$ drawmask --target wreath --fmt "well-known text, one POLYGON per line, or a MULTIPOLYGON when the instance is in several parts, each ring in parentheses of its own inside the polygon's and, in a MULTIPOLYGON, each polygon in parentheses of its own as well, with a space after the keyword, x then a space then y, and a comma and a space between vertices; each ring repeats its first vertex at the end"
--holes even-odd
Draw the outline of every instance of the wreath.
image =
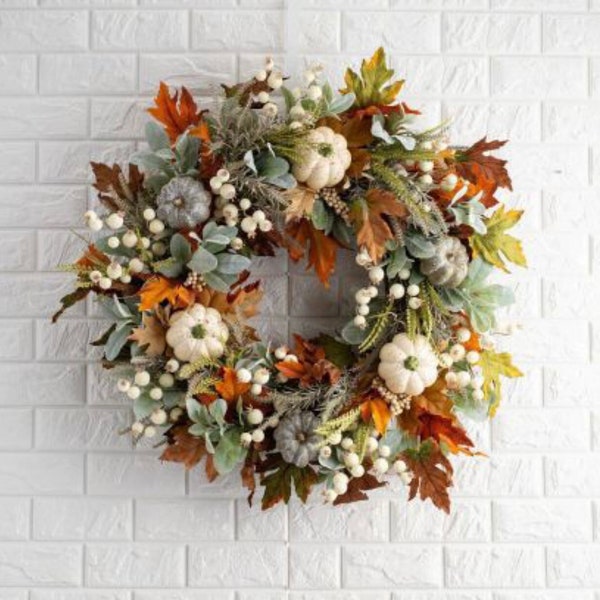
POLYGON ((390 474, 407 485, 409 498, 428 499, 447 512, 453 471, 450 454, 476 455, 462 420, 493 416, 501 397, 501 378, 521 376, 508 353, 495 350, 496 309, 514 301, 510 290, 487 280, 494 269, 508 271, 507 264, 526 265, 520 241, 506 232, 520 220, 522 211, 505 208, 497 198, 499 188, 513 189, 503 160, 488 154, 506 142, 481 140, 467 148, 447 144, 447 125, 417 131, 414 109, 396 99, 405 82, 395 80, 381 48, 356 71, 349 68, 339 95, 322 78, 318 65, 304 71, 304 86, 289 90, 270 58, 250 81, 224 86, 214 111, 200 110, 187 88, 173 93, 162 82, 146 128, 147 147, 133 155, 127 168, 91 163, 103 214, 90 210, 83 216, 94 237, 79 260, 63 268, 76 274, 76 285, 54 318, 93 291, 112 324, 95 344, 103 347, 105 366, 118 373, 117 389, 132 401, 135 419, 128 430, 134 441, 162 436, 162 460, 180 462, 190 469, 203 461, 209 481, 238 469, 250 500, 260 485, 263 510, 290 499, 293 490, 304 502, 318 483, 326 501, 335 505, 366 499, 366 491, 383 486, 390 474), (356 314, 340 331, 308 339, 295 334, 293 347, 261 341, 250 319, 257 314, 262 294, 260 283, 252 278, 252 257, 273 255, 282 248, 295 262, 303 258, 326 287, 335 268, 338 251, 349 248, 365 275, 363 287, 353 291, 356 314))

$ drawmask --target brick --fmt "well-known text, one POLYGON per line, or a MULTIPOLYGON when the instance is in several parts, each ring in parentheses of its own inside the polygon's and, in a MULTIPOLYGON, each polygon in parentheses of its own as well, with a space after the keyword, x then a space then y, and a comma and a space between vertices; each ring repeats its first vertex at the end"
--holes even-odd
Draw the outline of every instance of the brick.
POLYGON ((537 100, 541 98, 564 98, 585 97, 587 93, 587 67, 585 59, 577 57, 557 57, 547 56, 541 57, 533 56, 531 57, 495 57, 491 58, 492 95, 506 98, 519 98, 537 100), (561 73, 561 85, 556 84, 556 73, 561 73))
POLYGON ((83 11, 47 11, 43 10, 27 11, 7 10, 0 13, 0 50, 40 51, 57 50, 84 50, 87 45, 87 14, 83 11))
POLYGON ((193 587, 213 587, 220 588, 233 584, 240 587, 257 587, 274 588, 286 586, 287 558, 286 545, 269 542, 260 544, 247 543, 190 545, 189 550, 188 568, 189 584, 193 587))
POLYGON ((0 498, 0 541, 14 541, 25 540, 29 537, 30 517, 30 503, 29 499, 23 498, 0 498))
POLYGON ((343 32, 342 46, 344 50, 356 53, 372 53, 374 49, 381 45, 390 53, 404 52, 414 54, 438 53, 441 47, 440 32, 440 16, 434 13, 403 12, 392 16, 384 12, 369 12, 357 11, 344 13, 342 22, 343 32))
POLYGON ((586 407, 588 406, 598 406, 597 383, 600 377, 600 366, 594 365, 558 365, 547 367, 544 374, 544 395, 545 403, 549 406, 586 407))
POLYGON ((32 590, 30 600, 130 600, 130 593, 126 591, 108 590, 99 591, 93 590, 75 589, 77 590, 32 590))
MULTIPOLYGON (((212 590, 208 591, 190 590, 163 590, 158 591, 142 590, 135 592, 135 600, 234 600, 234 592, 212 590)), ((239 594, 235 600, 243 600, 239 594)), ((263 600, 261 597, 256 600, 263 600)), ((264 598, 264 600, 268 600, 268 598, 264 598)))
POLYGON ((131 421, 131 411, 125 409, 121 410, 109 409, 49 408, 37 410, 36 415, 36 447, 41 449, 60 450, 103 450, 126 449, 131 447, 131 439, 125 435, 119 435, 119 431, 127 428, 131 421))
POLYGON ((586 501, 571 500, 567 501, 553 500, 541 500, 518 501, 514 500, 493 502, 494 540, 504 542, 529 542, 542 543, 550 541, 561 542, 571 542, 591 540, 592 532, 592 512, 590 503, 586 501))
MULTIPOLYGON (((458 97, 463 98, 487 96, 488 84, 488 72, 487 63, 483 58, 467 56, 463 57, 445 56, 414 56, 406 55, 393 55, 391 59, 398 75, 406 79, 405 89, 412 95, 431 97, 442 97, 447 98, 458 97)), ((460 125, 458 119, 452 126, 460 125)))
POLYGON ((32 182, 35 178, 36 158, 35 143, 29 142, 4 142, 0 147, 0 183, 23 183, 32 182))
POLYGON ((592 102, 547 102, 544 107, 544 139, 550 142, 565 142, 569 143, 586 142, 599 143, 600 139, 597 129, 600 125, 600 118, 592 102))
POLYGON ((96 50, 184 50, 187 46, 187 34, 188 30, 187 15, 186 11, 94 11, 92 19, 92 47, 96 50))
POLYGON ((446 547, 445 566, 446 585, 451 588, 463 588, 491 586, 496 587, 513 587, 526 588, 544 585, 544 563, 543 548, 530 546, 514 547, 507 546, 483 547, 474 546, 469 548, 455 547, 446 547))
POLYGON ((28 320, 14 320, 4 319, 0 321, 0 337, 3 341, 2 349, 0 347, 0 360, 26 360, 32 358, 33 354, 33 323, 28 320))
POLYGON ((144 127, 150 118, 146 112, 150 102, 132 99, 100 99, 92 100, 91 129, 93 138, 104 139, 144 138, 144 127))
POLYGON ((81 547, 76 545, 40 544, 0 544, 0 581, 7 586, 79 585, 81 581, 81 547))
MULTIPOLYGON (((73 286, 73 278, 64 274, 55 273, 42 275, 38 274, 0 274, 0 310, 5 317, 17 316, 46 317, 51 315, 56 309, 58 299, 71 291, 73 286)), ((71 315, 83 315, 83 306, 73 308, 71 315)))
POLYGON ((591 224, 595 219, 600 218, 600 191, 593 189, 581 189, 579 190, 561 190, 560 192, 548 191, 544 193, 543 202, 543 216, 544 228, 551 231, 563 232, 570 231, 580 231, 588 228, 593 231, 591 224))
POLYGON ((543 492, 543 473, 541 457, 512 457, 495 455, 488 459, 473 459, 466 461, 458 461, 455 465, 456 469, 454 481, 455 485, 454 495, 458 496, 476 496, 480 497, 493 496, 538 496, 543 492))
POLYGON ((108 142, 41 142, 39 152, 40 168, 40 180, 45 182, 84 183, 94 181, 93 173, 90 165, 91 161, 109 164, 117 163, 123 166, 127 165, 129 157, 135 150, 133 143, 127 142, 112 143, 108 142))
MULTIPOLYGON (((85 249, 85 242, 71 230, 45 229, 37 232, 37 269, 43 271, 55 271, 59 265, 68 264, 78 259, 83 253, 85 249)), ((84 235, 89 232, 82 230, 79 234, 84 235)))
POLYGON ((600 40, 597 34, 600 23, 600 15, 579 14, 567 15, 560 15, 546 14, 544 18, 544 51, 557 54, 575 54, 588 53, 595 54, 600 51, 600 40))
POLYGON ((340 47, 340 17, 338 12, 320 12, 316 10, 304 11, 298 14, 298 21, 296 25, 298 33, 297 46, 299 52, 309 52, 317 46, 321 52, 332 53, 339 51, 340 47))
POLYGON ((447 515, 429 503, 421 502, 392 501, 391 532, 391 539, 396 542, 482 542, 491 539, 491 512, 489 503, 485 501, 468 501, 458 500, 453 503, 451 514, 447 515))
POLYGON ((85 211, 87 200, 87 194, 85 188, 72 186, 54 186, 50 187, 32 186, 1 186, 0 191, 0 219, 4 227, 63 227, 80 226, 82 222, 82 216, 85 211))
POLYGON ((353 504, 341 506, 335 511, 330 511, 328 506, 317 503, 305 505, 294 504, 291 509, 290 520, 290 537, 292 541, 309 542, 333 542, 346 541, 350 542, 371 541, 387 541, 389 533, 389 516, 388 504, 386 500, 372 499, 361 506, 353 504))
POLYGON ((82 361, 100 358, 103 349, 89 345, 95 340, 108 328, 107 323, 102 321, 71 319, 63 319, 54 324, 47 320, 37 322, 36 332, 37 336, 37 358, 44 360, 77 360, 82 361))
POLYGON ((0 457, 0 487, 6 495, 31 494, 74 494, 81 493, 83 486, 83 457, 75 454, 38 454, 16 453, 2 453, 0 457))
POLYGON ((245 499, 236 501, 236 523, 237 539, 245 541, 279 541, 287 539, 287 521, 286 508, 281 504, 267 511, 258 511, 255 506, 250 507, 245 499))
POLYGON ((135 91, 136 85, 135 56, 131 54, 45 54, 40 57, 40 93, 45 94, 107 94, 130 93, 135 91))
POLYGON ((525 10, 534 12, 542 10, 555 12, 562 11, 576 11, 587 10, 587 0, 529 0, 525 3, 520 0, 491 0, 491 8, 497 10, 503 10, 518 11, 525 10))
POLYGON ((142 541, 162 541, 205 540, 209 541, 232 540, 234 536, 233 504, 223 499, 209 500, 139 500, 136 504, 136 519, 135 523, 136 539, 142 541))
POLYGON ((443 46, 445 51, 467 54, 473 54, 490 52, 500 54, 525 54, 538 52, 541 46, 539 16, 526 14, 485 14, 445 13, 443 21, 443 46))
POLYGON ((194 11, 192 27, 192 48, 199 50, 218 51, 229 51, 236 49, 248 52, 275 52, 283 47, 282 32, 283 16, 280 11, 264 10, 262 11, 194 11))
POLYGON ((38 498, 34 499, 33 524, 33 537, 37 540, 59 541, 98 540, 130 540, 132 533, 132 509, 130 500, 94 498, 66 498, 38 498))
POLYGON ((35 55, 29 54, 6 54, 0 56, 0 77, 4 84, 2 92, 2 95, 34 94, 36 90, 37 64, 35 55))
POLYGON ((600 482, 596 476, 597 470, 597 457, 592 454, 578 454, 575 460, 569 455, 546 457, 546 491, 548 496, 565 497, 595 496, 600 495, 600 482))
POLYGON ((70 138, 87 136, 87 123, 88 117, 87 102, 81 99, 57 98, 7 98, 0 98, 0 131, 3 138, 34 139, 39 137, 70 138))
POLYGON ((126 544, 118 545, 88 544, 86 551, 85 570, 86 584, 97 587, 127 586, 138 587, 182 587, 185 582, 185 547, 155 544, 126 544))
POLYGON ((214 93, 214 88, 222 83, 233 83, 236 79, 236 60, 234 54, 221 53, 215 54, 204 53, 175 55, 169 54, 144 54, 140 56, 139 76, 140 90, 145 93, 155 93, 159 81, 163 81, 173 87, 185 86, 193 93, 214 93))
POLYGON ((318 545, 303 544, 291 546, 289 559, 290 579, 290 588, 295 589, 329 589, 339 587, 340 583, 339 565, 340 563, 339 548, 331 547, 322 544, 318 545))
POLYGON ((442 582, 442 559, 441 548, 432 546, 418 546, 414 545, 406 546, 396 544, 363 546, 362 544, 343 547, 342 558, 343 586, 350 588, 378 588, 401 587, 424 588, 439 587, 442 582))
MULTIPOLYGON (((541 140, 541 112, 539 104, 534 102, 504 102, 500 103, 482 102, 445 102, 445 109, 448 116, 452 118, 452 137, 453 143, 459 143, 470 144, 479 137, 484 130, 490 139, 508 139, 512 142, 532 142, 541 140)), ((513 170, 511 164, 508 171, 513 170)))
POLYGON ((0 441, 0 449, 13 450, 25 450, 31 448, 32 444, 33 422, 33 412, 29 409, 0 409, 0 419, 3 424, 4 429, 4 433, 0 441))
MULTIPOLYGON (((495 592, 493 600, 573 600, 573 591, 563 592, 552 591, 545 589, 542 591, 530 591, 528 592, 520 591, 495 592)), ((577 600, 592 600, 592 592, 587 592, 578 588, 577 593, 577 600)))
POLYGON ((598 566, 600 559, 600 547, 588 545, 571 545, 559 547, 549 547, 547 553, 548 587, 596 587, 600 585, 600 573, 598 566))
MULTIPOLYGON (((315 592, 307 591, 291 591, 289 595, 289 600, 388 600, 390 595, 385 592, 354 592, 345 588, 343 592, 327 592, 319 591, 315 592)), ((262 597, 259 597, 251 600, 262 600, 262 597)), ((275 600, 284 600, 282 599, 276 598, 275 600)))
POLYGON ((0 230, 0 271, 27 271, 35 269, 35 256, 33 251, 35 248, 35 233, 32 231, 20 231, 0 230))
POLYGON ((507 410, 501 411, 492 422, 493 438, 493 446, 495 451, 553 451, 562 450, 566 451, 585 450, 589 448, 589 433, 590 427, 588 411, 568 409, 563 410, 559 409, 552 410, 546 409, 516 409, 511 411, 507 410))
POLYGON ((121 495, 125 494, 138 495, 169 496, 182 494, 184 490, 184 471, 179 464, 161 463, 155 453, 148 455, 144 455, 138 452, 133 454, 93 454, 88 456, 88 491, 93 494, 110 495, 121 495))

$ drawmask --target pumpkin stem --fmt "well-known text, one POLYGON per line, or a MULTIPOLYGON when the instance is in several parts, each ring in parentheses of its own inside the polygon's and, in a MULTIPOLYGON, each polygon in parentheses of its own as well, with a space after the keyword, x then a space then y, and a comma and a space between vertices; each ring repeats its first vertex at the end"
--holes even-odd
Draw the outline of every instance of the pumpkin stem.
POLYGON ((419 364, 419 359, 415 356, 408 356, 404 361, 404 367, 409 370, 414 371, 418 368, 419 364))
POLYGON ((206 335, 206 330, 203 325, 199 324, 196 324, 191 330, 192 336, 197 339, 203 339, 206 335))

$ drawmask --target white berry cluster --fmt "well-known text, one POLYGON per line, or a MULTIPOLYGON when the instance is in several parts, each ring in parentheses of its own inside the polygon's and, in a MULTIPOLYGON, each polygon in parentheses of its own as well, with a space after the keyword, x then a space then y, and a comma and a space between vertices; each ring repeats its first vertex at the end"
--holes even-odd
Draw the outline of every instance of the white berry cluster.
POLYGON ((292 90, 292 94, 295 100, 295 104, 289 110, 290 127, 296 129, 302 127, 311 116, 310 111, 306 110, 303 104, 304 99, 313 102, 319 102, 323 96, 323 92, 322 87, 318 80, 323 68, 321 65, 313 65, 304 71, 303 75, 304 87, 297 87, 292 90))
MULTIPOLYGON (((277 90, 281 88, 283 84, 283 73, 274 70, 274 62, 271 57, 267 57, 265 61, 265 67, 257 72, 254 77, 257 82, 265 82, 273 90, 277 90)), ((262 112, 266 115, 273 118, 278 114, 278 105, 271 101, 270 93, 266 89, 256 94, 253 98, 254 102, 262 104, 262 112)))
POLYGON ((269 427, 274 429, 279 423, 279 419, 277 415, 274 415, 266 419, 262 410, 258 408, 252 408, 245 412, 245 420, 248 426, 253 427, 252 431, 244 431, 240 436, 240 442, 242 446, 247 447, 254 443, 260 444, 265 438, 265 429, 269 427))
MULTIPOLYGON (((213 193, 217 194, 216 206, 225 220, 226 226, 238 226, 251 240, 256 234, 257 230, 268 232, 273 229, 273 223, 267 217, 264 211, 259 209, 252 210, 252 202, 246 197, 236 200, 237 192, 234 186, 230 182, 230 173, 225 169, 221 169, 210 179, 210 185, 213 193)), ((234 250, 240 250, 243 246, 243 239, 236 237, 231 240, 231 245, 234 250)))
POLYGON ((144 396, 155 402, 156 406, 147 417, 133 423, 130 430, 132 435, 136 440, 142 437, 153 438, 157 432, 156 427, 165 426, 168 422, 175 423, 183 414, 183 408, 178 406, 167 409, 161 402, 164 397, 164 390, 173 387, 175 380, 173 375, 179 368, 179 362, 172 358, 165 366, 165 372, 161 374, 153 381, 152 375, 147 370, 137 370, 132 379, 122 378, 117 381, 117 389, 128 396, 134 402, 144 396))
POLYGON ((243 367, 236 369, 236 374, 237 380, 241 383, 251 383, 250 393, 258 397, 263 391, 263 386, 269 382, 271 375, 269 370, 265 367, 259 367, 252 370, 250 368, 243 367))

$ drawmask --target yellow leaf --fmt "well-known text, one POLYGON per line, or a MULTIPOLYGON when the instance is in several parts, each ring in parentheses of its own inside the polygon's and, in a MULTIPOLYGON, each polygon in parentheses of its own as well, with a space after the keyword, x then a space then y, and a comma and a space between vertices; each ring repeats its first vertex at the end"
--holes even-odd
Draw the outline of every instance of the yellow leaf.
POLYGON ((354 93, 356 98, 354 106, 360 108, 371 106, 387 106, 394 102, 404 83, 403 80, 390 83, 395 71, 387 67, 384 49, 380 46, 370 58, 362 60, 360 75, 348 67, 344 77, 346 87, 339 91, 343 94, 354 93))
POLYGON ((489 415, 493 417, 501 401, 501 376, 512 378, 516 378, 524 375, 512 362, 512 357, 508 352, 498 353, 492 350, 486 350, 481 353, 478 365, 481 368, 484 379, 483 391, 485 399, 489 404, 489 415))
POLYGON ((315 203, 316 195, 314 191, 304 186, 298 186, 284 193, 284 196, 289 200, 289 204, 285 210, 285 218, 287 222, 302 218, 311 214, 315 203))
POLYGON ((165 328, 159 319, 154 316, 145 313, 142 317, 142 326, 134 329, 129 339, 137 342, 140 347, 145 347, 144 353, 149 356, 160 356, 164 351, 166 343, 165 338, 165 328))
POLYGON ((487 230, 485 234, 474 233, 469 240, 474 256, 481 256, 482 259, 508 273, 505 260, 519 266, 528 266, 520 241, 505 232, 517 224, 523 214, 522 210, 506 210, 502 204, 490 218, 484 220, 487 230))

